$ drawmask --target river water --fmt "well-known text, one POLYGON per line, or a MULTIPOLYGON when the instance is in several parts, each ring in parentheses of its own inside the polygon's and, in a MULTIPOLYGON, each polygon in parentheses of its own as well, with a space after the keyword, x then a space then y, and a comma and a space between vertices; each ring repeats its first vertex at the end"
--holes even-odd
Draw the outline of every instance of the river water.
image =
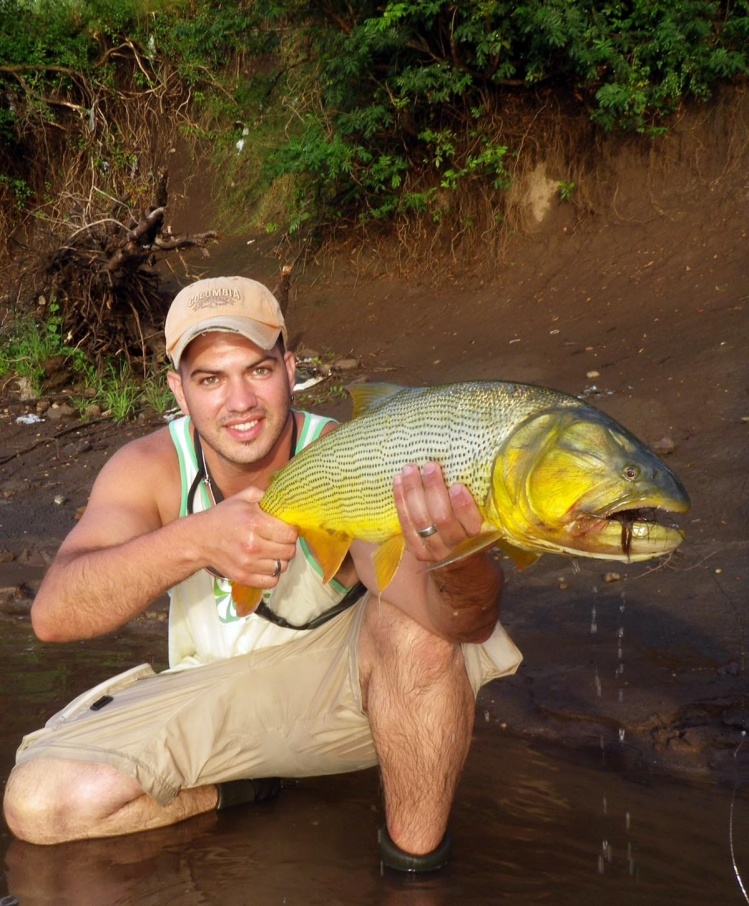
MULTIPOLYGON (((480 697, 474 743, 451 818, 455 857, 446 872, 410 881, 380 870, 375 851, 376 832, 383 819, 376 771, 301 781, 287 787, 277 802, 200 817, 176 827, 115 840, 85 842, 56 847, 34 847, 12 840, 5 827, 0 840, 4 865, 0 888, 0 903, 27 906, 88 906, 196 904, 290 904, 386 904, 390 906, 447 906, 451 904, 654 904, 740 904, 748 901, 740 885, 749 879, 749 796, 742 784, 686 783, 624 773, 607 758, 605 750, 543 747, 509 734, 494 711, 491 685, 480 697)), ((128 630, 108 639, 62 646, 42 645, 35 640, 24 617, 2 619, 0 771, 6 779, 18 740, 81 690, 130 665, 147 660, 160 667, 164 646, 163 634, 128 630)))

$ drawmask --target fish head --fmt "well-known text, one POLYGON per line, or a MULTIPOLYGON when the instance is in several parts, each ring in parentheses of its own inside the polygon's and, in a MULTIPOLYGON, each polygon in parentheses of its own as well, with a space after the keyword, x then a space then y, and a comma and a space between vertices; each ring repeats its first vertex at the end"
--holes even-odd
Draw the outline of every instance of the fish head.
POLYGON ((496 458, 493 470, 490 521, 497 521, 508 541, 525 550, 544 551, 622 560, 643 560, 671 552, 683 541, 683 534, 666 514, 688 512, 690 505, 688 494, 679 480, 659 457, 627 431, 599 410, 581 403, 581 409, 565 406, 528 417, 507 439, 496 458))

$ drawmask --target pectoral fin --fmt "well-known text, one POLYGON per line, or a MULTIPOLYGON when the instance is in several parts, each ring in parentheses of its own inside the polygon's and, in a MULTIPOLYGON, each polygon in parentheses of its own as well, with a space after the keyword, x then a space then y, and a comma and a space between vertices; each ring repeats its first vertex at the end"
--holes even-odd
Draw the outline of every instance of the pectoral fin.
POLYGON ((349 549, 353 540, 351 536, 341 532, 329 532, 323 529, 314 529, 306 528, 301 530, 300 534, 312 549, 316 558, 322 569, 324 583, 329 582, 338 572, 349 549))
POLYGON ((383 592, 392 580, 400 564, 405 547, 405 540, 403 534, 397 534, 388 539, 373 552, 372 558, 375 569, 375 574, 379 591, 383 592))
POLYGON ((540 557, 540 555, 514 546, 506 541, 502 540, 497 542, 497 546, 508 556, 512 559, 518 569, 522 570, 531 565, 540 557))
POLYGON ((254 612, 261 602, 263 593, 261 589, 253 588, 232 583, 232 598, 234 602, 236 612, 239 617, 244 617, 254 612))
POLYGON ((501 533, 497 531, 482 532, 482 533, 467 540, 461 544, 454 550, 452 554, 443 560, 429 567, 429 571, 444 567, 481 551, 497 543, 497 540, 501 537, 501 533))

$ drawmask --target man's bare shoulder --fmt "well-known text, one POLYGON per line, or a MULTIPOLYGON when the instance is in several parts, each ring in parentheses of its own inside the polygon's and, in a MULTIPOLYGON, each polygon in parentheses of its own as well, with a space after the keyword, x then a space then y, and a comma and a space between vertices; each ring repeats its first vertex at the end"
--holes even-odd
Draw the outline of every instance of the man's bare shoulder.
POLYGON ((80 520, 63 543, 59 553, 69 555, 115 545, 158 528, 178 518, 180 503, 180 472, 177 454, 167 429, 161 429, 151 434, 131 441, 118 450, 106 463, 95 480, 87 505, 80 520))
POLYGON ((166 427, 144 436, 130 441, 113 454, 99 474, 92 493, 92 502, 97 504, 103 493, 104 503, 109 502, 123 493, 130 499, 140 500, 142 504, 151 501, 159 511, 162 522, 170 521, 178 515, 179 503, 180 471, 177 453, 168 428, 166 427))
POLYGON ((172 462, 176 457, 176 451, 168 427, 163 427, 141 437, 131 440, 116 451, 111 458, 111 463, 118 459, 123 464, 130 462, 148 464, 158 467, 161 463, 172 462))
POLYGON ((320 432, 320 437, 325 436, 333 432, 340 427, 340 423, 336 421, 332 421, 325 424, 320 432))

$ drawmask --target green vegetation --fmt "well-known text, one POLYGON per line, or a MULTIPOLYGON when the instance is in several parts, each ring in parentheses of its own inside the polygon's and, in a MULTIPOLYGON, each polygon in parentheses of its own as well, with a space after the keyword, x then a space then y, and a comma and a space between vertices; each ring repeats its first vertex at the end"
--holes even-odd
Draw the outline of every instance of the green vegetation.
POLYGON ((99 146, 94 161, 109 175, 101 181, 119 189, 141 162, 118 117, 118 108, 167 92, 183 115, 182 125, 196 141, 208 142, 221 161, 231 208, 248 219, 265 201, 265 227, 307 232, 351 222, 389 223, 401 216, 441 217, 447 195, 480 189, 500 193, 509 184, 508 159, 521 152, 507 110, 520 99, 532 106, 550 94, 583 110, 598 127, 655 134, 667 127, 668 118, 686 98, 708 99, 718 83, 748 73, 749 1, 668 0, 527 0, 518 4, 492 0, 412 0, 405 2, 345 4, 332 0, 249 0, 228 4, 215 0, 37 0, 0 0, 0 77, 8 99, 0 117, 0 193, 9 207, 30 209, 44 193, 20 152, 32 148, 34 125, 54 124, 80 142, 89 128, 99 146))
POLYGON ((280 62, 276 102, 290 111, 287 131, 267 159, 264 175, 273 179, 292 175, 294 190, 286 225, 292 231, 303 225, 385 221, 422 214, 437 222, 466 195, 487 192, 498 199, 509 182, 508 161, 520 152, 525 129, 513 119, 512 106, 523 100, 526 114, 551 96, 585 112, 598 127, 656 134, 666 128, 668 118, 686 98, 707 98, 719 82, 748 72, 749 5, 685 0, 635 0, 631 3, 558 0, 531 0, 517 4, 490 0, 413 0, 409 2, 347 4, 327 3, 299 4, 296 22, 299 49, 295 57, 280 62))
POLYGON ((146 405, 162 415, 174 402, 169 391, 164 389, 163 382, 159 380, 159 375, 151 374, 145 378, 134 373, 126 362, 109 360, 102 370, 97 370, 89 366, 84 371, 85 383, 89 393, 86 397, 75 399, 75 405, 82 414, 88 406, 95 405, 115 421, 119 422, 131 419, 146 405))
POLYGON ((324 382, 313 387, 298 394, 299 404, 304 407, 313 409, 327 403, 337 402, 348 399, 349 394, 344 383, 338 382, 324 382))
MULTIPOLYGON (((541 160, 542 142, 529 139, 548 111, 564 111, 591 131, 624 131, 657 138, 684 101, 707 101, 719 85, 746 76, 749 69, 749 0, 520 0, 406 0, 352 4, 329 0, 0 0, 0 236, 34 238, 27 246, 48 257, 89 224, 117 220, 152 203, 158 176, 180 136, 212 159, 213 195, 223 200, 225 227, 259 229, 309 242, 341 235, 352 242, 352 225, 372 236, 467 238, 492 243, 506 226, 506 190, 517 173, 541 160)), ((578 197, 575 173, 558 173, 560 199, 572 202, 578 197)), ((55 315, 48 312, 42 338, 55 335, 55 315)), ((16 355, 12 366, 17 372, 26 357, 16 355)))
POLYGON ((147 379, 142 384, 141 400, 143 404, 158 414, 163 415, 176 405, 176 401, 167 383, 166 374, 169 369, 165 366, 159 369, 152 370, 147 379))
POLYGON ((51 313, 45 322, 26 315, 13 319, 0 333, 0 381, 12 375, 24 382, 26 392, 32 397, 43 395, 50 363, 69 372, 80 386, 86 386, 86 395, 72 395, 71 402, 82 415, 88 407, 94 405, 117 422, 130 419, 146 406, 161 415, 175 404, 165 378, 166 368, 152 369, 145 375, 135 373, 128 363, 118 360, 109 360, 99 371, 88 362, 82 350, 67 345, 60 332, 61 321, 54 304, 50 306, 51 313))
POLYGON ((59 358, 69 363, 72 371, 81 372, 85 366, 85 357, 82 352, 67 345, 61 331, 61 320, 57 312, 57 307, 54 303, 49 306, 50 311, 46 319, 36 319, 29 314, 16 318, 0 331, 0 379, 11 373, 25 380, 31 393, 38 394, 41 390, 47 375, 47 363, 54 359, 59 358))
POLYGON ((74 398, 74 404, 84 418, 87 408, 95 405, 102 413, 108 413, 114 421, 119 422, 132 418, 137 412, 137 405, 141 395, 139 386, 127 364, 110 360, 101 372, 89 366, 84 371, 85 383, 89 393, 86 397, 74 398))

